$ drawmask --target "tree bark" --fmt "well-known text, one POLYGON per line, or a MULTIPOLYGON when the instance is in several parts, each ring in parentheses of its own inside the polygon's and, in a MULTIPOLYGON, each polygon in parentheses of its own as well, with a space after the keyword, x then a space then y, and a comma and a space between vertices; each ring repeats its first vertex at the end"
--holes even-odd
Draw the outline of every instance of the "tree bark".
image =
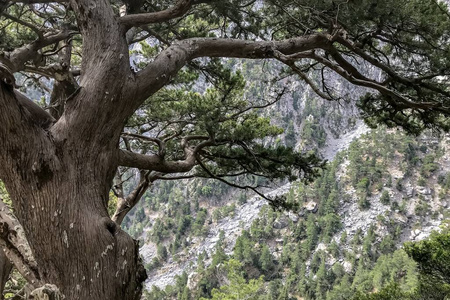
MULTIPOLYGON (((67 128, 59 127, 53 132, 47 130, 36 123, 32 115, 18 100, 11 86, 0 82, 0 119, 5 123, 0 129, 0 140, 4 141, 0 146, 0 175, 6 186, 14 205, 17 218, 23 225, 26 236, 38 265, 39 277, 43 283, 56 285, 67 299, 117 299, 132 300, 139 299, 142 287, 142 282, 146 277, 138 252, 138 244, 108 217, 107 210, 108 195, 117 160, 114 142, 104 143, 103 138, 97 139, 86 131, 79 133, 87 135, 82 140, 79 135, 72 138, 67 135, 67 128)), ((94 126, 93 121, 84 119, 87 127, 94 126)))
MULTIPOLYGON (((12 82, 0 81, 0 120, 5 123, 0 127, 0 177, 4 182, 14 205, 16 216, 24 228, 25 234, 37 263, 41 286, 47 284, 45 288, 35 291, 38 296, 55 285, 67 299, 130 300, 139 299, 146 274, 138 254, 138 244, 108 217, 107 207, 111 185, 118 163, 117 143, 125 121, 130 112, 126 107, 125 80, 121 83, 116 79, 121 78, 129 79, 131 74, 128 62, 128 48, 124 33, 107 0, 93 1, 70 1, 84 35, 83 50, 82 75, 80 79, 80 88, 66 101, 64 112, 59 118, 59 113, 54 114, 58 119, 55 124, 41 124, 39 116, 44 112, 27 107, 29 103, 20 99, 22 95, 14 93, 12 82)), ((18 66, 23 51, 11 58, 18 66)), ((12 78, 4 67, 3 78, 12 78)))
POLYGON ((6 256, 4 252, 0 250, 0 299, 4 300, 4 289, 7 282, 9 278, 9 276, 12 270, 13 265, 6 256))

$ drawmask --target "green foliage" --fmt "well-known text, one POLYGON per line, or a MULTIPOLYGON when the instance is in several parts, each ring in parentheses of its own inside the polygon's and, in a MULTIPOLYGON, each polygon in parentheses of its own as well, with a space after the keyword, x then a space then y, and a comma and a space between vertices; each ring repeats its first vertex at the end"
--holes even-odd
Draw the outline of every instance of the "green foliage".
POLYGON ((377 261, 372 271, 373 281, 373 286, 376 290, 380 290, 392 282, 396 282, 399 289, 408 292, 413 291, 418 284, 416 267, 416 263, 412 259, 408 257, 405 251, 401 250, 398 250, 391 254, 381 256, 377 261))
POLYGON ((266 274, 270 274, 269 273, 274 267, 273 258, 269 248, 268 249, 267 245, 263 245, 259 261, 261 268, 266 274))
POLYGON ((422 176, 427 177, 428 177, 434 172, 438 169, 438 163, 437 165, 434 161, 435 159, 434 155, 428 154, 430 155, 426 155, 423 160, 423 165, 421 171, 422 176))
POLYGON ((7 192, 3 182, 1 180, 0 183, 0 199, 11 208, 12 207, 12 203, 8 193, 7 192))
POLYGON ((325 143, 326 139, 327 136, 325 131, 322 127, 317 119, 312 118, 305 121, 302 133, 302 139, 306 140, 307 145, 313 143, 311 142, 315 142, 318 147, 322 147, 325 143))
POLYGON ((364 210, 368 209, 369 207, 370 209, 370 201, 368 199, 367 195, 364 195, 360 197, 358 201, 358 205, 359 209, 364 210))
MULTIPOLYGON (((227 181, 230 177, 247 187, 258 187, 263 183, 260 178, 276 180, 304 178, 307 182, 321 175, 309 188, 299 183, 297 195, 273 200, 274 207, 300 208, 306 201, 315 201, 320 209, 303 217, 293 229, 292 237, 284 237, 280 261, 275 263, 268 246, 258 246, 260 239, 276 237, 271 223, 278 215, 267 211, 237 240, 234 255, 242 264, 228 258, 219 244, 213 257, 213 266, 223 264, 231 285, 212 291, 212 299, 232 299, 261 297, 263 278, 245 279, 244 267, 268 274, 280 264, 301 272, 301 279, 295 274, 286 274, 286 283, 272 284, 271 297, 285 299, 299 290, 309 299, 340 298, 349 296, 352 289, 361 289, 365 292, 380 290, 380 295, 404 297, 392 290, 394 286, 383 287, 399 272, 396 262, 400 261, 409 266, 403 256, 384 257, 395 245, 394 238, 387 235, 377 246, 373 228, 365 235, 358 231, 353 240, 354 251, 359 247, 363 250, 353 277, 343 275, 339 267, 329 271, 324 253, 318 252, 311 256, 320 241, 328 245, 343 226, 337 212, 347 192, 335 183, 338 160, 322 171, 325 163, 312 152, 304 153, 294 150, 296 135, 293 121, 289 115, 285 135, 286 144, 272 143, 284 130, 258 109, 282 100, 284 89, 267 88, 270 76, 263 76, 264 68, 254 68, 251 62, 211 58, 190 61, 165 87, 150 97, 128 121, 126 131, 145 134, 165 141, 164 158, 173 161, 183 160, 187 150, 205 146, 197 154, 197 165, 190 175, 227 181), (305 265, 308 260, 315 273, 307 279, 305 265), (259 82, 245 82, 251 70, 259 82)), ((391 89, 391 94, 367 94, 360 99, 359 105, 368 124, 376 128, 382 122, 390 127, 400 126, 415 134, 426 128, 450 129, 447 81, 442 79, 450 69, 450 19, 445 5, 431 0, 289 1, 251 1, 244 5, 238 0, 197 2, 187 15, 172 22, 151 25, 147 31, 158 33, 140 42, 134 53, 143 59, 134 66, 140 71, 173 41, 196 37, 226 37, 257 40, 288 38, 327 33, 336 39, 319 51, 332 65, 341 61, 371 62, 384 72, 381 84, 366 80, 373 86, 381 85, 382 90, 391 89)), ((157 218, 149 234, 151 240, 158 243, 158 257, 162 260, 168 259, 167 245, 173 255, 180 249, 189 234, 200 236, 207 234, 207 220, 211 217, 216 221, 235 212, 233 206, 224 206, 209 215, 207 210, 200 208, 199 199, 195 198, 192 215, 190 203, 186 205, 181 189, 168 184, 159 186, 160 190, 145 199, 149 207, 138 206, 133 212, 134 225, 127 229, 137 238, 142 234, 148 210, 166 209, 166 218, 157 218)), ((358 192, 360 209, 366 209, 370 206, 369 197, 373 191, 383 189, 386 163, 392 159, 395 147, 404 154, 405 178, 414 166, 419 165, 424 179, 433 175, 439 168, 434 154, 423 155, 426 149, 407 139, 401 141, 387 135, 375 140, 384 148, 374 149, 370 143, 354 142, 347 153, 349 182, 358 192)), ((46 5, 37 10, 16 2, 0 7, 13 18, 27 20, 32 26, 1 18, 0 23, 0 51, 11 51, 41 38, 33 28, 38 26, 51 34, 63 23, 65 28, 76 28, 73 11, 51 6, 49 17, 46 5)), ((306 148, 314 144, 324 146, 327 135, 320 121, 328 111, 315 99, 306 102, 302 112, 307 119, 302 130, 306 148)), ((445 256, 442 243, 425 247, 407 246, 408 253, 425 255, 419 265, 424 269, 428 261, 440 267, 439 253, 445 256), (434 254, 428 257, 424 254, 427 249, 434 254)), ((180 280, 180 288, 164 291, 156 289, 152 292, 154 299, 164 299, 175 293, 182 299, 190 298, 185 279, 180 280)), ((321 90, 334 94, 316 72, 324 65, 299 62, 299 66, 316 82, 322 82, 321 90)), ((161 152, 157 144, 132 139, 128 146, 143 153, 152 154, 161 152)), ((196 196, 207 198, 224 194, 224 190, 208 182, 195 191, 196 196)), ((150 1, 141 11, 162 11, 173 4, 169 1, 150 1)), ((73 60, 75 69, 80 63, 79 51, 83 45, 79 38, 75 38, 73 60)), ((50 46, 40 50, 48 55, 48 68, 60 59, 50 46)), ((424 286, 436 286, 439 275, 424 273, 424 286)), ((415 208, 418 216, 426 215, 430 208, 423 202, 415 208)), ((301 110, 300 93, 293 94, 293 109, 301 110)), ((203 281, 201 285, 208 295, 216 283, 203 281)), ((111 195, 108 210, 110 216, 118 199, 111 195)), ((450 185, 450 176, 439 180, 446 190, 450 185)), ((385 190, 379 200, 384 204, 391 202, 385 190)), ((333 244, 328 248, 334 257, 339 255, 338 248, 333 244)), ((351 81, 364 82, 363 76, 350 75, 351 81)), ((396 188, 402 190, 403 179, 397 179, 396 188)), ((332 122, 339 123, 342 116, 336 113, 332 122)), ((269 69, 280 72, 280 67, 273 63, 269 69)), ((0 196, 8 200, 0 182, 0 196)), ((267 57, 273 57, 273 49, 267 49, 267 57)), ((402 288, 411 284, 400 279, 402 288)), ((209 268, 204 274, 211 275, 213 271, 209 268)), ((385 185, 392 186, 390 176, 385 185)), ((446 291, 445 284, 436 289, 446 291)), ((244 197, 239 197, 239 203, 245 203, 244 197)), ((349 240, 343 233, 341 240, 349 240)), ((352 72, 353 66, 343 72, 352 72)), ((394 237, 400 235, 397 227, 394 237)))
MULTIPOLYGON (((380 130, 365 136, 360 140, 353 143, 349 150, 340 155, 322 171, 316 181, 308 185, 302 182, 296 182, 286 197, 287 203, 295 203, 299 208, 310 201, 317 202, 318 210, 314 213, 302 211, 297 222, 290 222, 285 230, 290 233, 286 236, 280 236, 280 230, 272 228, 274 220, 283 218, 285 213, 272 210, 269 206, 264 206, 249 228, 237 238, 233 254, 229 258, 224 252, 222 247, 218 245, 212 255, 212 263, 208 268, 202 264, 205 258, 200 258, 198 271, 202 274, 199 286, 190 294, 193 299, 212 297, 212 289, 220 289, 220 282, 208 279, 222 276, 218 270, 231 259, 237 259, 242 265, 242 276, 246 282, 258 279, 263 274, 266 294, 256 299, 289 299, 289 297, 300 297, 306 300, 363 299, 384 299, 381 297, 401 297, 399 299, 421 299, 417 291, 421 280, 417 265, 403 250, 397 250, 398 240, 403 228, 393 220, 391 214, 378 216, 379 225, 387 232, 381 236, 374 226, 366 232, 359 230, 355 233, 342 230, 342 222, 337 212, 351 199, 346 194, 350 186, 365 196, 367 203, 370 198, 380 197, 380 202, 392 205, 391 210, 398 209, 401 215, 406 208, 406 201, 399 203, 389 195, 390 190, 388 184, 393 176, 389 174, 390 168, 397 167, 405 171, 409 169, 409 175, 405 175, 398 182, 407 182, 419 173, 426 155, 436 156, 431 147, 425 154, 420 149, 419 143, 410 137, 394 133, 385 133, 380 130), (367 196, 376 189, 380 189, 380 195, 367 196), (342 163, 347 164, 346 174, 342 174, 342 163), (319 244, 323 245, 325 250, 317 250, 319 244), (341 242, 348 245, 345 249, 340 246, 341 242), (328 264, 337 259, 333 266, 328 264), (351 266, 345 265, 341 259, 351 266)), ((223 205, 209 212, 208 218, 218 220, 229 211, 231 206, 223 205)), ((418 207, 420 215, 429 214, 429 208, 423 200, 418 207)), ((192 234, 192 224, 186 228, 186 234, 192 234)), ((443 175, 439 182, 443 186, 447 177, 443 175)))
POLYGON ((158 244, 157 249, 157 255, 159 259, 164 261, 165 260, 166 260, 168 256, 168 252, 166 247, 164 245, 160 244, 158 244))
POLYGON ((390 203, 390 199, 389 192, 385 190, 384 190, 380 198, 380 202, 385 205, 388 205, 390 203))
MULTIPOLYGON (((252 279, 247 282, 242 275, 242 266, 240 262, 231 258, 223 267, 227 274, 227 277, 230 282, 228 285, 221 286, 220 289, 213 289, 212 294, 212 300, 238 300, 242 299, 257 300, 259 299, 263 292, 263 277, 256 279, 252 279)), ((202 300, 206 300, 206 298, 199 298, 202 300)))
POLYGON ((380 291, 376 293, 372 293, 366 294, 368 293, 359 292, 351 299, 353 300, 411 300, 416 299, 413 294, 404 292, 399 288, 398 284, 391 284, 380 291))
MULTIPOLYGON (((143 130, 149 135, 155 134, 157 138, 163 137, 168 140, 165 144, 165 159, 177 160, 184 156, 183 141, 186 136, 193 137, 189 142, 192 147, 199 146, 207 140, 212 140, 197 156, 202 162, 191 171, 193 176, 218 179, 232 184, 238 182, 247 187, 257 187, 269 180, 287 179, 291 181, 300 178, 310 181, 318 175, 319 170, 326 164, 313 153, 303 153, 285 145, 266 142, 282 134, 284 129, 274 124, 255 107, 264 107, 281 100, 284 95, 284 88, 268 91, 259 89, 245 82, 244 77, 255 76, 248 71, 245 63, 237 69, 235 60, 226 61, 214 58, 207 60, 194 62, 182 69, 167 88, 161 90, 146 101, 139 112, 128 120, 127 130, 133 132, 143 130), (200 81, 204 81, 201 89, 193 87, 200 81), (149 131, 144 128, 155 128, 149 131)), ((158 152, 158 145, 138 140, 130 141, 132 148, 143 149, 150 153, 158 152)), ((200 197, 220 196, 222 191, 209 183, 197 191, 200 197)), ((138 53, 150 61, 159 45, 149 45, 144 40, 138 53)), ((283 197, 272 199, 274 207, 289 207, 283 197)), ((217 211, 214 220, 221 219, 217 211)))
POLYGON ((200 209, 197 213, 197 214, 192 226, 193 233, 196 235, 202 235, 205 233, 205 229, 204 225, 207 217, 207 211, 204 209, 200 209))
POLYGON ((404 246, 406 252, 418 263, 420 274, 420 279, 419 294, 426 296, 431 300, 438 299, 444 299, 450 295, 450 266, 448 262, 450 258, 450 233, 439 234, 435 233, 428 240, 412 243, 406 243, 404 246))
POLYGON ((236 209, 236 205, 234 204, 230 204, 232 205, 227 205, 217 208, 213 211, 212 218, 216 222, 221 219, 229 216, 233 216, 234 213, 236 209))
MULTIPOLYGON (((109 196, 108 209, 108 215, 112 217, 117 207, 117 203, 118 199, 116 195, 111 191, 110 192, 109 196)), ((0 197, 1 199, 1 195, 0 197)))

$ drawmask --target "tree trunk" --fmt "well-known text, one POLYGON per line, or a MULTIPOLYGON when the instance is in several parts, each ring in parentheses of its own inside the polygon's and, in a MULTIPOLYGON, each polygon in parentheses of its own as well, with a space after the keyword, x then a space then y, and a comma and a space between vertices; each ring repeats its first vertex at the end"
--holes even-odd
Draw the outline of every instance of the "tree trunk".
POLYGON ((0 249, 0 299, 4 300, 4 289, 7 281, 8 281, 10 273, 11 273, 13 265, 12 264, 6 256, 4 252, 0 249))
MULTIPOLYGON (((138 244, 109 218, 107 211, 108 195, 117 160, 113 137, 106 143, 101 139, 78 139, 76 134, 72 139, 67 132, 51 132, 37 126, 24 107, 19 104, 11 88, 4 83, 0 83, 0 118, 5 125, 0 128, 0 177, 4 182, 13 202, 16 216, 23 226, 25 233, 38 265, 38 276, 43 283, 56 285, 65 296, 65 299, 132 300, 139 299, 146 275, 138 254, 138 244)), ((85 128, 89 128, 89 120, 81 120, 87 123, 85 128)), ((80 134, 89 135, 83 130, 80 134)))

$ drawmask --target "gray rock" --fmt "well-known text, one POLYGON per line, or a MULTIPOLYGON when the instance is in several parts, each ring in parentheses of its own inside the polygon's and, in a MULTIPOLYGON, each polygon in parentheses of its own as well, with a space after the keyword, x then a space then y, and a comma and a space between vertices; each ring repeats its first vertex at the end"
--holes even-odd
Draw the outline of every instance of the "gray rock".
POLYGON ((273 228, 277 229, 281 229, 286 228, 289 224, 288 219, 284 217, 280 217, 279 219, 275 220, 273 224, 273 228))
POLYGON ((403 224, 406 224, 408 222, 408 218, 404 216, 399 214, 400 213, 397 213, 393 216, 394 220, 395 220, 403 224))
POLYGON ((305 210, 312 213, 316 213, 318 209, 318 204, 316 202, 312 201, 309 202, 304 205, 305 210))
POLYGON ((187 287, 191 290, 194 290, 198 284, 200 277, 197 275, 200 275, 196 272, 193 272, 188 275, 187 287))
POLYGON ((414 188, 411 186, 407 186, 406 189, 406 194, 408 198, 412 198, 414 195, 414 188))
POLYGON ((294 223, 297 223, 299 219, 299 216, 297 214, 290 212, 289 211, 288 216, 294 223))
POLYGON ((349 261, 344 261, 343 264, 342 263, 344 269, 346 273, 350 273, 352 270, 352 263, 348 262, 349 261))

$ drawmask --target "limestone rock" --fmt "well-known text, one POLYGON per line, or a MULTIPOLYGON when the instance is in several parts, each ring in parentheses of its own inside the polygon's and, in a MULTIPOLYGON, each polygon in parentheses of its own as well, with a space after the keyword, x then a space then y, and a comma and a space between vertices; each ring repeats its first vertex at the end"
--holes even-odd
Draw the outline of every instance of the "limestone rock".
POLYGON ((318 210, 318 204, 316 202, 312 201, 308 202, 304 205, 305 210, 312 213, 316 213, 318 210))
POLYGON ((297 223, 299 219, 299 216, 296 214, 292 212, 290 212, 289 211, 288 216, 294 223, 297 223))

